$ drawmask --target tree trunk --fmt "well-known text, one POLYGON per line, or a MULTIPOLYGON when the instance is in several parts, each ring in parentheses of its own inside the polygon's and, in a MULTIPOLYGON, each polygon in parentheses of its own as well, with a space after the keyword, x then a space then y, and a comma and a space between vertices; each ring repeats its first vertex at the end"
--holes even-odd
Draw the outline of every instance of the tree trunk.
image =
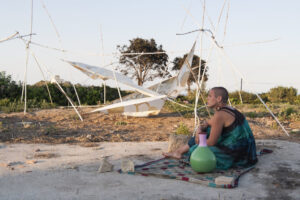
POLYGON ((142 78, 138 78, 138 85, 141 86, 143 85, 143 83, 141 79, 142 78))

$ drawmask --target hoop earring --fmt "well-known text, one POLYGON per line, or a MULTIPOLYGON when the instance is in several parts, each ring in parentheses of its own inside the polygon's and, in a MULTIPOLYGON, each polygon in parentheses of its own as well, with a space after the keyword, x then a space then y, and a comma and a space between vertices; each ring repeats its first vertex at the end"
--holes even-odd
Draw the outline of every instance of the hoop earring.
MULTIPOLYGON (((217 111, 221 110, 221 109, 223 106, 218 105, 216 108, 217 111)), ((219 102, 219 104, 220 104, 220 103, 219 102)))

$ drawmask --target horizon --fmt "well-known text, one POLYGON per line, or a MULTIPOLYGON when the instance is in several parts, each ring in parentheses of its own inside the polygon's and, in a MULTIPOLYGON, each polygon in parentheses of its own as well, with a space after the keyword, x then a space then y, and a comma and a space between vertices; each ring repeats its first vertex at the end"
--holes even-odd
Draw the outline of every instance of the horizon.
MULTIPOLYGON (((78 83, 72 83, 76 86, 78 84, 83 87, 103 87, 103 83, 102 85, 86 85, 78 83)), ((228 90, 229 93, 239 92, 240 91, 249 93, 254 94, 256 93, 254 92, 243 90, 237 90, 231 91, 233 90, 228 90)), ((135 91, 131 89, 127 89, 129 88, 125 86, 119 88, 123 91, 129 92, 133 92, 135 91)), ((40 81, 30 84, 26 84, 31 86, 38 85, 45 82, 44 80, 40 80, 40 81)), ((179 94, 185 96, 188 94, 188 90, 187 89, 180 93, 182 94, 179 94)), ((64 83, 73 84, 67 80, 64 80, 62 79, 63 82, 58 84, 63 85, 64 83)), ((269 93, 272 88, 271 87, 268 91, 262 92, 258 92, 259 95, 266 93, 269 93)), ((191 88, 191 92, 192 91, 196 90, 195 84, 192 84, 191 88)), ((22 82, 21 80, 17 81, 16 80, 12 80, 12 81, 16 81, 16 84, 22 84, 22 82)), ((296 89, 298 88, 291 87, 297 90, 297 95, 300 95, 300 92, 296 89)), ((205 88, 205 92, 207 92, 212 88, 205 88)), ((55 83, 51 83, 51 80, 45 80, 49 83, 53 84, 55 83)), ((112 86, 106 85, 112 88, 116 88, 113 86, 112 86)), ((284 86, 278 86, 276 87, 273 88, 282 87, 286 87, 284 86)), ((7 77, 10 74, 6 74, 7 77)), ((219 87, 217 86, 212 86, 215 87, 219 87)), ((60 78, 59 76, 58 78, 60 78)), ((289 86, 288 88, 290 88, 289 86)))

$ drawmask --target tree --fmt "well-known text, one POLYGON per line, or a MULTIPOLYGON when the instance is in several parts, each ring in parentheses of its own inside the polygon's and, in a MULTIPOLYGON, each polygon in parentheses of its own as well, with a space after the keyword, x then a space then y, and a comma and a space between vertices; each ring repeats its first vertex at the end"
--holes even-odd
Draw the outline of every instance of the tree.
POLYGON ((0 74, 0 99, 5 98, 13 99, 18 98, 20 97, 21 91, 21 83, 17 84, 14 80, 13 82, 11 75, 6 75, 6 73, 5 71, 1 71, 0 74))
POLYGON ((280 87, 271 88, 269 92, 268 93, 269 98, 271 101, 272 102, 281 102, 285 103, 288 102, 293 104, 297 97, 297 89, 292 87, 286 87, 278 86, 280 87))
MULTIPOLYGON (((188 92, 190 92, 190 87, 192 83, 197 81, 198 79, 199 63, 200 59, 199 56, 195 55, 193 57, 191 69, 192 68, 193 73, 191 73, 187 82, 188 88, 188 92), (197 80, 194 79, 196 78, 197 80)), ((173 61, 174 66, 173 66, 172 70, 180 70, 180 69, 188 54, 186 54, 182 57, 176 57, 173 61)), ((206 67, 205 74, 204 72, 205 64, 206 66, 206 62, 205 60, 201 60, 200 78, 201 81, 202 77, 203 72, 204 74, 204 79, 203 81, 207 81, 208 79, 208 75, 207 73, 208 67, 206 67)))
POLYGON ((119 60, 120 63, 123 64, 122 68, 117 69, 124 74, 136 79, 139 85, 143 85, 143 83, 147 81, 151 81, 158 77, 162 78, 166 77, 170 77, 170 73, 169 73, 167 64, 168 60, 168 56, 166 53, 160 54, 131 55, 129 53, 138 53, 161 52, 165 52, 162 47, 162 45, 157 45, 154 39, 149 40, 140 38, 135 38, 130 41, 130 45, 117 46, 118 49, 122 54, 119 60))

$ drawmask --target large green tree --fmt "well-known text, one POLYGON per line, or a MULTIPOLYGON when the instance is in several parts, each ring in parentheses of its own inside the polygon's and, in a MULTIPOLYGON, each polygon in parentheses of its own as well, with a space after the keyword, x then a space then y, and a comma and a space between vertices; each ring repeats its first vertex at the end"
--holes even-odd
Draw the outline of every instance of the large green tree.
MULTIPOLYGON (((190 86, 195 82, 198 80, 199 64, 200 59, 199 56, 195 55, 193 57, 191 68, 193 69, 192 72, 194 73, 191 73, 187 82, 188 88, 189 93, 190 91, 190 86), (196 77, 196 81, 195 79, 196 77)), ((173 64, 172 70, 180 70, 181 67, 188 54, 186 54, 182 57, 176 57, 173 61, 174 66, 173 64)), ((202 81, 206 82, 208 80, 208 76, 207 72, 208 68, 207 66, 205 72, 204 71, 206 63, 206 61, 205 60, 201 60, 200 78, 201 81, 202 77, 202 76, 204 72, 204 80, 202 81)))
POLYGON ((133 53, 143 53, 160 52, 164 52, 162 45, 157 45, 154 39, 149 40, 140 38, 135 38, 131 40, 129 45, 117 46, 117 47, 121 54, 119 61, 123 65, 116 69, 124 74, 136 79, 139 85, 143 85, 147 81, 151 81, 158 77, 162 78, 171 76, 170 75, 167 64, 168 60, 168 56, 166 53, 158 54, 147 54, 137 55, 133 53))

